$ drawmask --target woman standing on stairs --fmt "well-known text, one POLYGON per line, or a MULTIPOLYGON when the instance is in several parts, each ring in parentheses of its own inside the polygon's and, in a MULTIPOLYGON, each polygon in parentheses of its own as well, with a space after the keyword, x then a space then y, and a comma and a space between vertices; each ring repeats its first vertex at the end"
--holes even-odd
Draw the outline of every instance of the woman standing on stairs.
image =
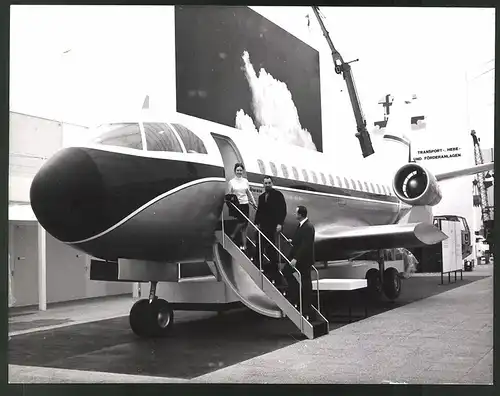
MULTIPOLYGON (((243 175, 244 171, 244 167, 242 163, 235 163, 234 169, 235 177, 228 182, 228 194, 235 194, 238 200, 238 208, 248 219, 249 215, 249 203, 251 203, 254 208, 258 207, 251 192, 248 180, 243 175)), ((242 251, 246 251, 247 241, 247 233, 248 221, 237 211, 236 215, 238 222, 230 238, 234 241, 237 234, 241 231, 241 242, 240 247, 242 251)))

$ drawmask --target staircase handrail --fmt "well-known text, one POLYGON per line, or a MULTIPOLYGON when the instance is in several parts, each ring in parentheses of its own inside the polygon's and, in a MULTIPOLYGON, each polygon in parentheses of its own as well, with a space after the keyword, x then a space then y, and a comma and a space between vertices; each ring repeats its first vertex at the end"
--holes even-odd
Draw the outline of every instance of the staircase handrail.
MULTIPOLYGON (((259 234, 259 238, 264 237, 271 246, 277 251, 280 256, 284 258, 286 263, 298 274, 299 290, 299 310, 301 317, 301 331, 303 331, 303 318, 302 295, 302 278, 300 273, 291 263, 288 259, 265 235, 238 207, 231 202, 225 199, 226 204, 231 204, 259 234)), ((260 262, 261 276, 263 276, 262 271, 262 266, 260 262)), ((222 213, 222 222, 224 222, 223 214, 224 210, 222 213)), ((261 262, 261 256, 259 253, 259 258, 261 262)), ((259 242, 259 249, 262 245, 259 242)))
MULTIPOLYGON (((313 268, 316 273, 317 293, 317 310, 320 314, 325 320, 326 322, 326 318, 321 314, 320 309, 320 298, 319 291, 320 293, 319 280, 319 272, 315 266, 313 264, 312 266, 312 270, 313 268)), ((279 232, 279 237, 282 237, 290 246, 294 246, 293 245, 283 232, 279 232)))

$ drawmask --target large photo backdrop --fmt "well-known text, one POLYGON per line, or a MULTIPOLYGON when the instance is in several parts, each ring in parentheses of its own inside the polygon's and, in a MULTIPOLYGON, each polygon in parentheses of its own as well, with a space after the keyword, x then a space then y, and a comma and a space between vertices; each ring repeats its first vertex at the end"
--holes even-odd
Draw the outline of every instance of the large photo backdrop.
POLYGON ((177 112, 186 114, 240 129, 245 132, 266 134, 279 141, 323 152, 321 113, 319 54, 316 50, 251 9, 243 6, 175 6, 176 89, 177 112))

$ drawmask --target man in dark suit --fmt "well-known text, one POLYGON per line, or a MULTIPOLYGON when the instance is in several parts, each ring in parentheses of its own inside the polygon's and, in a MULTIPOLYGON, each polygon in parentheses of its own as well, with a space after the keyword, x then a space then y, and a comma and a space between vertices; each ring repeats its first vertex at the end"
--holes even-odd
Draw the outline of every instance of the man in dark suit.
MULTIPOLYGON (((312 319, 315 315, 311 306, 312 302, 312 288, 311 269, 314 264, 315 260, 314 242, 315 236, 315 229, 313 225, 309 220, 307 216, 307 208, 304 206, 298 206, 296 210, 296 217, 299 222, 298 226, 293 237, 290 241, 293 245, 288 257, 292 266, 300 272, 302 285, 302 302, 303 314, 312 319)), ((299 305, 299 284, 294 275, 295 271, 290 266, 286 265, 283 271, 289 286, 289 300, 293 303, 299 305)))
MULTIPOLYGON (((265 176, 263 181, 265 192, 260 195, 258 199, 258 205, 255 217, 255 223, 266 237, 277 246, 277 241, 283 226, 287 211, 286 203, 283 194, 279 191, 273 188, 273 179, 269 176, 265 176)), ((279 272, 278 263, 278 252, 261 236, 261 244, 262 248, 261 253, 265 253, 271 262, 267 263, 262 257, 262 265, 265 275, 275 282, 276 286, 283 286, 283 280, 279 272)), ((259 267, 259 238, 256 234, 256 242, 257 246, 254 258, 254 264, 259 267)))

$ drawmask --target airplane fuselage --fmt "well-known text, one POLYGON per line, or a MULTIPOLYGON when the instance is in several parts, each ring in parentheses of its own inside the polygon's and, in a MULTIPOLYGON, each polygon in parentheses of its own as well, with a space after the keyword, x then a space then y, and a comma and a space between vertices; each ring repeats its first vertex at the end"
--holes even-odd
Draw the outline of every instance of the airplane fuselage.
MULTIPOLYGON (((318 233, 332 225, 349 227, 393 224, 409 209, 390 190, 390 174, 379 180, 372 180, 341 165, 334 167, 327 155, 296 147, 290 147, 259 136, 245 136, 246 132, 224 127, 183 116, 180 121, 204 143, 198 153, 189 152, 188 142, 177 127, 172 137, 178 137, 181 147, 173 150, 161 149, 153 138, 161 139, 163 135, 152 135, 155 131, 161 129, 174 131, 171 123, 137 123, 138 143, 127 137, 132 144, 97 142, 84 146, 62 149, 44 165, 34 179, 31 190, 32 207, 42 226, 56 238, 97 258, 112 260, 123 258, 176 262, 211 259, 215 231, 219 225, 223 208, 225 220, 229 218, 224 201, 228 180, 233 177, 232 167, 237 160, 243 161, 255 199, 263 191, 262 183, 265 173, 273 177, 275 187, 284 194, 287 205, 287 215, 283 230, 285 235, 291 235, 297 224, 294 213, 297 204, 308 207, 308 216, 315 226, 318 233), (231 144, 234 149, 231 155, 221 144, 221 140, 231 144)), ((344 258, 356 252, 340 252, 340 257, 321 257, 320 260, 344 258)), ((249 216, 253 220, 254 212, 249 216)))

